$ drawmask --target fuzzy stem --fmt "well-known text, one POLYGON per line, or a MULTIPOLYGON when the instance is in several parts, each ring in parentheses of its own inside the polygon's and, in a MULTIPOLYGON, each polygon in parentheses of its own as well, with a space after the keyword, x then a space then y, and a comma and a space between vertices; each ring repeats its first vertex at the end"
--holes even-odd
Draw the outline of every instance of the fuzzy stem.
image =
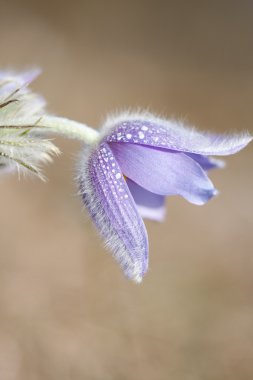
POLYGON ((4 128, 25 128, 29 129, 29 128, 44 132, 62 135, 68 138, 80 140, 88 144, 94 143, 98 141, 99 134, 96 130, 81 123, 65 118, 47 115, 43 115, 43 116, 35 118, 34 117, 22 119, 17 119, 13 121, 9 124, 5 122, 4 128))
POLYGON ((44 115, 35 126, 45 128, 55 133, 60 134, 69 138, 74 139, 80 140, 86 143, 86 144, 90 144, 94 143, 98 140, 99 134, 96 130, 88 126, 78 122, 64 118, 44 115))

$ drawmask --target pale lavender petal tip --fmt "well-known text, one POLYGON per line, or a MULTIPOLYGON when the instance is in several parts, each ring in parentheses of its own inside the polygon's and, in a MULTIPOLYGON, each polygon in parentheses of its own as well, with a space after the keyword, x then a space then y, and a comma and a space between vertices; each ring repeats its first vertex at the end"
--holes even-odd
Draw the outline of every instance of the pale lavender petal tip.
MULTIPOLYGON (((20 100, 22 96, 26 96, 32 94, 28 87, 31 82, 40 74, 41 70, 39 69, 32 69, 20 73, 16 73, 12 71, 8 70, 4 71, 0 71, 0 102, 2 103, 6 101, 20 100)), ((34 104, 35 94, 32 95, 27 102, 28 107, 27 108, 30 114, 29 108, 33 109, 34 104), (30 102, 30 107, 28 106, 30 102)), ((38 96, 35 97, 38 98, 38 96)))
POLYGON ((23 80, 25 84, 29 84, 37 78, 42 72, 43 71, 39 68, 35 68, 28 70, 22 73, 21 72, 21 77, 23 80))
POLYGON ((31 68, 33 69, 26 70, 22 72, 18 73, 14 71, 10 70, 1 70, 0 73, 0 83, 6 81, 13 82, 22 87, 29 84, 34 80, 41 74, 42 70, 39 68, 31 68))

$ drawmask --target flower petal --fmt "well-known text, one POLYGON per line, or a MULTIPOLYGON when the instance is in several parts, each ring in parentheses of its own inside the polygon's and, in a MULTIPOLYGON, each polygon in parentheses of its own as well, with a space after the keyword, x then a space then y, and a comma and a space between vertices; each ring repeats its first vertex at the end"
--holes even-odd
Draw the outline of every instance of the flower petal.
POLYGON ((35 79, 39 74, 40 70, 36 69, 20 73, 15 73, 8 71, 0 71, 0 126, 6 126, 10 125, 13 126, 18 120, 26 124, 27 118, 38 115, 39 117, 44 112, 45 102, 44 98, 32 92, 28 87, 31 81, 35 79))
POLYGON ((142 217, 161 222, 164 221, 165 217, 166 210, 165 205, 165 197, 151 192, 138 185, 138 184, 128 178, 127 177, 126 181, 132 195, 136 204, 137 208, 139 212, 142 217))
POLYGON ((160 195, 181 195, 190 202, 199 205, 203 204, 211 198, 217 193, 212 183, 207 176, 198 163, 189 157, 182 153, 174 152, 133 144, 111 143, 110 146, 124 174, 125 175, 147 190, 160 195))
POLYGON ((18 74, 12 71, 0 71, 0 101, 4 101, 4 99, 12 99, 14 95, 15 96, 18 91, 22 90, 22 93, 26 93, 27 91, 26 87, 40 74, 41 70, 39 69, 32 69, 18 74))
POLYGON ((150 114, 124 114, 114 118, 109 119, 105 124, 104 129, 107 142, 125 142, 163 148, 166 149, 205 155, 227 155, 235 153, 239 151, 252 141, 252 137, 248 134, 221 135, 208 133, 201 133, 192 128, 187 128, 181 123, 173 120, 169 120, 158 118, 150 114))
POLYGON ((213 169, 220 168, 224 168, 225 166, 225 162, 222 160, 217 159, 212 157, 209 157, 197 154, 191 153, 186 153, 186 155, 190 157, 198 163, 202 168, 203 169, 207 171, 213 169))
POLYGON ((94 222, 104 239, 107 245, 122 268, 126 276, 138 282, 140 282, 148 267, 148 240, 146 230, 143 222, 136 208, 134 201, 125 181, 120 168, 108 144, 102 143, 88 154, 86 149, 82 155, 79 179, 80 186, 80 190, 84 203, 88 210, 94 222))
POLYGON ((29 84, 40 75, 41 71, 40 69, 36 68, 34 69, 33 69, 17 73, 15 71, 7 70, 1 70, 0 73, 0 87, 2 84, 9 83, 16 83, 16 87, 21 87, 29 84))

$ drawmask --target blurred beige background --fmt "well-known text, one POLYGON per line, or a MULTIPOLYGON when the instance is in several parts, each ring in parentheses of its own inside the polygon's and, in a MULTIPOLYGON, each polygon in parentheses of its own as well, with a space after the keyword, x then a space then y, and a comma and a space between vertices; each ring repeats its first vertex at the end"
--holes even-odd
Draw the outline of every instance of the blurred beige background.
MULTIPOLYGON (((127 281, 110 255, 105 252, 96 232, 82 207, 73 179, 76 157, 81 144, 56 139, 64 154, 44 170, 49 180, 47 185, 36 179, 1 178, 0 217, 0 380, 155 380, 253 380, 253 267, 252 146, 237 155, 227 159, 227 169, 210 175, 222 194, 204 207, 196 207, 178 198, 169 198, 167 220, 163 225, 147 222, 150 244, 150 270, 140 287, 127 281)), ((48 99, 49 111, 97 126, 106 113, 127 107, 147 107, 156 112, 180 118, 205 130, 218 131, 253 131, 252 123, 253 75, 253 3, 248 1, 72 1, 6 1, 0 0, 0 66, 21 69, 34 65, 42 66, 44 73, 32 87, 48 99)))

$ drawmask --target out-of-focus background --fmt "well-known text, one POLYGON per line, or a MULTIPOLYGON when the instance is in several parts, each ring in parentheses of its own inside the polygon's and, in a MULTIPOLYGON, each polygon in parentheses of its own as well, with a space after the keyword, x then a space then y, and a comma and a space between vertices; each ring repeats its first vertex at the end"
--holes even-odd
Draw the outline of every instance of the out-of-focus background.
MULTIPOLYGON (((252 199, 253 185, 252 146, 227 160, 226 170, 212 173, 212 178, 221 194, 204 207, 196 207, 179 198, 168 199, 168 215, 165 224, 146 223, 150 240, 150 271, 140 286, 126 280, 115 262, 104 249, 76 193, 73 174, 80 144, 58 138, 56 142, 64 153, 44 170, 49 180, 47 185, 36 179, 19 180, 17 176, 0 178, 0 380, 7 380, 145 380, 253 380, 253 214, 252 199)), ((164 115, 177 117, 204 130, 223 132, 248 130, 252 132, 253 68, 253 3, 249 1, 69 1, 6 1, 0 0, 0 66, 21 69, 36 65, 42 66, 44 73, 33 85, 33 89, 45 95, 51 112, 98 126, 108 112, 129 107, 144 107, 164 115)))

